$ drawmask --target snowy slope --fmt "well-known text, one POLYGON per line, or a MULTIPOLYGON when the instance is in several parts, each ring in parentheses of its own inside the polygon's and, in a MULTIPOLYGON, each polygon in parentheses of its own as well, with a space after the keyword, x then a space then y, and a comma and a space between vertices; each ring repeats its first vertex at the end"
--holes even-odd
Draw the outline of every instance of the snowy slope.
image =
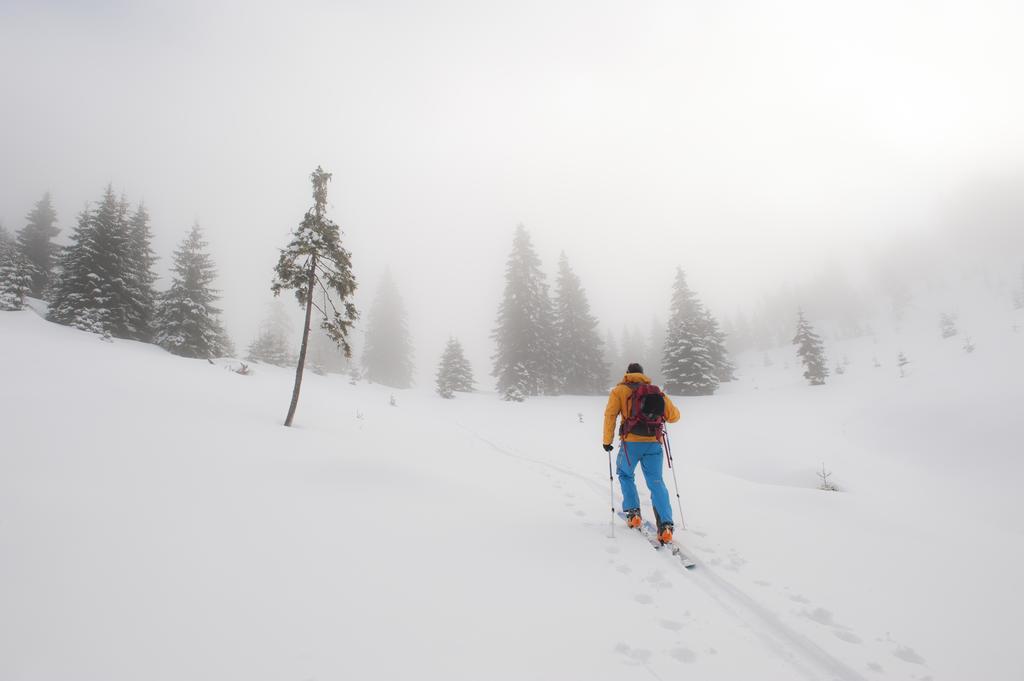
POLYGON ((250 377, 131 342, 106 343, 23 312, 0 314, 0 679, 335 679, 339 678, 552 679, 692 678, 705 679, 1020 679, 1024 666, 1015 645, 1024 604, 1015 569, 1024 556, 1024 513, 1013 483, 1021 477, 1022 336, 994 331, 972 356, 931 342, 905 349, 914 363, 907 379, 871 367, 872 341, 848 341, 849 370, 819 390, 802 385, 785 349, 765 368, 760 355, 740 358, 741 381, 712 398, 680 399, 684 419, 671 430, 688 530, 681 537, 701 564, 690 573, 619 527, 610 540, 607 459, 599 447, 602 398, 547 398, 509 405, 486 393, 442 401, 425 390, 398 391, 309 374, 294 429, 282 428, 292 372, 260 365, 250 377), (843 493, 818 492, 814 472, 824 461, 843 493))

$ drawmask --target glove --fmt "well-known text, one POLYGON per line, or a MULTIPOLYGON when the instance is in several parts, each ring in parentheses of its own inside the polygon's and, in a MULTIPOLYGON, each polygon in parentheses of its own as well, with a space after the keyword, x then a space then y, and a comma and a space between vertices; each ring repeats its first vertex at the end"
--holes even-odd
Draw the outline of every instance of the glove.
POLYGON ((607 452, 611 452, 613 449, 613 445, 609 444, 603 444, 603 449, 607 452))

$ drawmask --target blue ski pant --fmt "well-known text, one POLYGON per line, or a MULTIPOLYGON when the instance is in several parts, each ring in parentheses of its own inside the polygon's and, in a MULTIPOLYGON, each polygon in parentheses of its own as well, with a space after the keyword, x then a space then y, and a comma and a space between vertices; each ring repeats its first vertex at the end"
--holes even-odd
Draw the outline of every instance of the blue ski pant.
POLYGON ((652 505, 659 519, 663 522, 672 522, 672 511, 668 489, 662 477, 663 465, 663 446, 657 442, 623 442, 620 447, 617 459, 617 471, 623 496, 622 509, 626 510, 640 507, 639 496, 635 480, 635 471, 637 464, 641 466, 646 484, 651 494, 652 505))

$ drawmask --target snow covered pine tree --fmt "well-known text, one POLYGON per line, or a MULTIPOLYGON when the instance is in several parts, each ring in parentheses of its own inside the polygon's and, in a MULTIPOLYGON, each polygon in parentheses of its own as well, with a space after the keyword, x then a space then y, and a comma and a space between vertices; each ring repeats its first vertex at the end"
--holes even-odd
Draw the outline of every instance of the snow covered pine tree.
POLYGON ((607 386, 608 365, 604 364, 602 342, 597 330, 597 321, 590 312, 590 306, 578 276, 572 270, 564 252, 560 256, 554 307, 555 355, 558 368, 560 392, 575 395, 594 395, 603 394, 607 386))
POLYGON ((716 363, 713 347, 714 341, 702 306, 694 293, 688 288, 683 270, 677 267, 673 291, 662 364, 666 393, 691 396, 713 394, 719 386, 718 374, 722 370, 716 363))
POLYGON ((13 240, 3 231, 0 235, 0 310, 7 311, 14 311, 21 310, 24 305, 24 298, 31 292, 35 268, 27 257, 21 253, 13 240))
POLYGON ((26 217, 27 223, 18 233, 17 240, 18 249, 31 263, 35 270, 32 276, 32 283, 29 295, 38 298, 43 298, 50 283, 55 256, 60 250, 58 246, 52 243, 52 239, 61 231, 55 226, 56 214, 52 204, 50 194, 46 193, 35 205, 32 210, 26 217))
POLYGON ((153 286, 157 278, 153 271, 153 267, 157 259, 151 247, 152 237, 148 212, 143 204, 139 203, 136 210, 127 223, 127 252, 126 252, 129 295, 126 302, 126 313, 130 326, 133 330, 131 338, 145 342, 152 342, 154 333, 153 322, 156 312, 157 294, 153 286))
POLYGON ((316 308, 321 317, 321 326, 342 349, 346 357, 352 356, 348 336, 358 312, 351 300, 356 288, 356 282, 351 269, 351 255, 341 245, 339 226, 326 216, 327 186, 332 176, 318 166, 311 176, 314 204, 306 213, 288 246, 281 251, 271 289, 276 297, 285 289, 294 289, 296 298, 305 309, 305 319, 292 398, 284 426, 291 426, 298 403, 311 323, 312 309, 316 308), (319 287, 319 302, 313 301, 319 287), (337 305, 331 296, 337 296, 337 305))
POLYGON ((413 375, 413 349, 407 325, 404 305, 390 271, 386 271, 379 286, 369 313, 362 363, 365 370, 364 378, 372 382, 396 388, 406 388, 412 385, 413 375))
POLYGON ((442 355, 436 377, 436 391, 442 398, 449 399, 453 398, 455 392, 471 392, 474 388, 474 381, 471 367, 464 355, 461 343, 456 338, 450 338, 442 355))
POLYGON ((792 342, 798 346, 797 353, 805 367, 804 377, 812 385, 823 385, 829 373, 826 363, 822 342, 804 316, 802 310, 798 310, 798 321, 796 334, 792 342))
POLYGON ((497 390, 505 401, 521 401, 529 396, 554 393, 557 383, 557 372, 553 362, 554 332, 552 304, 540 265, 525 227, 520 224, 516 229, 512 251, 506 263, 504 295, 499 308, 497 325, 492 334, 497 346, 492 374, 497 378, 497 390))
POLYGON ((224 341, 225 335, 218 318, 220 310, 213 305, 219 297, 210 286, 216 277, 216 271, 209 254, 204 251, 207 245, 197 222, 174 254, 173 273, 170 289, 161 295, 156 320, 155 342, 174 354, 186 357, 199 358, 220 357, 226 349, 224 341))
POLYGON ((65 249, 61 258, 61 274, 53 291, 49 317, 53 321, 106 336, 142 340, 147 330, 136 326, 139 320, 132 307, 144 297, 138 287, 141 280, 139 270, 146 265, 133 262, 126 202, 115 197, 112 187, 108 185, 103 197, 94 210, 85 210, 79 215, 78 224, 72 235, 72 244, 65 249))

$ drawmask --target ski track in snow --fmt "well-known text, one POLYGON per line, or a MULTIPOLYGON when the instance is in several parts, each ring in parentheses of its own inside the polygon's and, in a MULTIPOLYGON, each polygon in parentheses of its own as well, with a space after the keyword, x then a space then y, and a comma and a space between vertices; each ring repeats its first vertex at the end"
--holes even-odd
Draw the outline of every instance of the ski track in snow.
MULTIPOLYGON (((865 677, 803 635, 782 622, 778 615, 720 575, 690 550, 689 554, 697 566, 691 571, 678 564, 676 572, 680 572, 698 588, 721 606, 722 610, 738 621, 743 626, 753 632, 767 649, 786 662, 803 677, 813 681, 828 679, 838 681, 867 681, 865 677)), ((585 483, 593 491, 604 495, 607 491, 604 486, 588 477, 545 461, 512 452, 502 447, 461 423, 456 424, 495 452, 514 459, 543 467, 585 483)), ((640 665, 655 678, 660 678, 650 666, 647 652, 621 645, 618 651, 640 665)), ((672 656, 681 661, 692 661, 693 651, 681 649, 672 656)), ((651 603, 651 597, 641 594, 635 597, 638 603, 651 603)))

